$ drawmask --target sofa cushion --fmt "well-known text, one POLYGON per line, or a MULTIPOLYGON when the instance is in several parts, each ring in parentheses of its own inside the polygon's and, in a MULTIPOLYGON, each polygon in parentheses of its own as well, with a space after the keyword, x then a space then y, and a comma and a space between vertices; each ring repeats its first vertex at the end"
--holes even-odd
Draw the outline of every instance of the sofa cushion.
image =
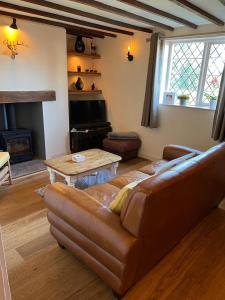
POLYGON ((158 172, 156 171, 159 169, 169 161, 165 160, 157 160, 159 161, 155 161, 145 166, 138 170, 141 172, 145 173, 149 175, 152 175, 158 172))
POLYGON ((85 189, 84 191, 88 194, 94 198, 104 206, 108 207, 113 200, 116 196, 120 190, 119 188, 115 186, 108 183, 103 183, 105 184, 101 184, 85 189))
POLYGON ((120 189, 127 185, 128 184, 134 181, 143 180, 150 178, 150 175, 144 173, 139 171, 131 171, 125 174, 114 178, 114 179, 109 182, 110 184, 115 186, 119 188, 120 189))
POLYGON ((153 162, 152 163, 145 166, 138 170, 140 171, 147 174, 151 175, 156 174, 160 174, 166 171, 175 166, 180 164, 185 161, 195 156, 197 154, 193 153, 188 153, 190 154, 187 154, 177 158, 170 161, 165 160, 161 160, 153 162))

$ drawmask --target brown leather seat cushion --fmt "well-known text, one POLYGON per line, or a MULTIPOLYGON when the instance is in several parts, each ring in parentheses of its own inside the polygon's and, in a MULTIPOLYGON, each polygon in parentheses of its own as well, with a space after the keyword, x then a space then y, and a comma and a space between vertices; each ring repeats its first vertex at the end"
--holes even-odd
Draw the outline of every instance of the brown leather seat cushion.
POLYGON ((140 139, 124 140, 114 140, 106 138, 106 139, 103 140, 103 147, 109 151, 111 150, 112 152, 114 151, 117 153, 122 153, 131 151, 136 150, 138 150, 141 145, 141 143, 140 139))
POLYGON ((139 171, 150 175, 155 175, 153 174, 157 173, 158 169, 160 168, 167 163, 169 162, 166 160, 158 160, 160 161, 156 161, 149 164, 145 166, 140 169, 139 170, 139 171))
POLYGON ((143 173, 139 171, 131 171, 121 176, 116 177, 108 183, 115 186, 119 188, 120 189, 124 187, 126 185, 134 181, 142 179, 148 179, 150 176, 147 174, 143 173))
POLYGON ((105 184, 101 184, 85 189, 84 191, 101 203, 104 206, 108 207, 109 205, 113 200, 119 191, 120 189, 117 187, 108 183, 103 183, 105 184))

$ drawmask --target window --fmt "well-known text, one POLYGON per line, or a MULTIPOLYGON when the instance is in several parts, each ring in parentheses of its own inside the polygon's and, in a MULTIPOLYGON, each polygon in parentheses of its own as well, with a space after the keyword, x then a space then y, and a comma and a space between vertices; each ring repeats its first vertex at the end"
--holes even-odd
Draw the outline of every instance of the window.
POLYGON ((225 40, 214 40, 183 41, 167 41, 167 47, 166 56, 168 60, 167 66, 166 77, 164 81, 164 86, 163 90, 173 92, 178 96, 184 94, 190 96, 189 105, 194 106, 209 107, 211 100, 215 99, 217 100, 220 84, 222 74, 225 62, 225 40))

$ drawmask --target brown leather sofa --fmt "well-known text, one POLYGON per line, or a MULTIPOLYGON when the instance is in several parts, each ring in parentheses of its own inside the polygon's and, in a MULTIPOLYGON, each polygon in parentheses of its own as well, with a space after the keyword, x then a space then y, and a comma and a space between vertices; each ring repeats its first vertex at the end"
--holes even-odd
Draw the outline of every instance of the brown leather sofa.
POLYGON ((100 276, 114 290, 121 296, 144 275, 181 240, 184 235, 189 231, 217 206, 225 196, 225 142, 203 153, 192 149, 176 146, 169 146, 165 147, 162 160, 147 166, 138 171, 133 171, 118 177, 107 183, 95 186, 82 191, 57 183, 49 186, 45 194, 45 200, 48 207, 48 218, 51 225, 51 232, 58 242, 74 254, 100 276), (106 208, 121 188, 129 182, 140 178, 147 178, 134 189, 130 194, 124 205, 120 217, 106 208), (149 178, 149 174, 154 173, 158 166, 178 157, 191 152, 196 153, 195 157, 159 175, 149 178))

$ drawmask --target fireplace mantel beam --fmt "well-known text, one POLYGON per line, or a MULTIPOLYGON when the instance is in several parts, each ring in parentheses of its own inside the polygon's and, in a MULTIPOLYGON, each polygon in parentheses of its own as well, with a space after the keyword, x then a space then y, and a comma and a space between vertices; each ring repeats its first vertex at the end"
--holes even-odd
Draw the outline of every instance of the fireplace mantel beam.
POLYGON ((37 102, 52 101, 56 101, 56 92, 51 90, 47 90, 49 91, 0 91, 0 104, 9 103, 20 103, 37 102))

